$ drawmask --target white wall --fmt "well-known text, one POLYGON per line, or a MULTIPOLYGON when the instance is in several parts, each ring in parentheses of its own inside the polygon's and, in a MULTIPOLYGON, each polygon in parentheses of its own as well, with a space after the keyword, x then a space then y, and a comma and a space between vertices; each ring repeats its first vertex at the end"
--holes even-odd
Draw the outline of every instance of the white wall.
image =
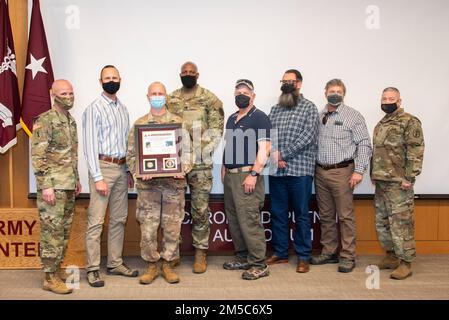
MULTIPOLYGON (((337 77, 344 80, 348 89, 346 103, 360 111, 365 117, 371 134, 376 123, 382 116, 380 105, 381 90, 387 86, 396 86, 401 90, 405 109, 419 117, 423 123, 426 145, 423 173, 416 183, 416 194, 449 194, 449 166, 446 156, 449 112, 449 45, 448 41, 449 21, 449 2, 445 0, 416 1, 394 0, 349 0, 335 1, 271 0, 235 0, 221 1, 199 0, 184 1, 180 0, 153 1, 149 0, 45 0, 40 3, 47 35, 55 77, 68 79, 75 85, 76 103, 73 113, 78 122, 81 139, 81 116, 87 105, 100 94, 99 72, 104 64, 115 64, 120 71, 123 81, 119 96, 129 109, 131 121, 149 111, 145 94, 148 84, 156 80, 164 82, 170 92, 180 86, 179 67, 186 60, 194 60, 200 68, 200 84, 214 92, 224 102, 226 119, 235 109, 233 102, 233 86, 236 79, 244 77, 254 81, 257 96, 256 105, 267 114, 279 95, 279 82, 285 69, 296 68, 302 72, 304 80, 302 93, 321 109, 324 105, 323 87, 329 79, 337 77)), ((88 191, 87 170, 80 145, 80 170, 84 191, 88 191)), ((368 176, 357 189, 356 193, 373 193, 368 176)), ((222 193, 218 165, 214 171, 215 183, 212 193, 222 193)), ((30 192, 36 189, 33 177, 30 183, 30 192)))

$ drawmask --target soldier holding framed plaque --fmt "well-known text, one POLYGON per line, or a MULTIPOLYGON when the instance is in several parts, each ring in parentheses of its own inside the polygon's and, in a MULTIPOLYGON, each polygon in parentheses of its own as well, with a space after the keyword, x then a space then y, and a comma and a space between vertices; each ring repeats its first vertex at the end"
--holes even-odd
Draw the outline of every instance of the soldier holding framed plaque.
POLYGON ((182 119, 166 110, 165 106, 167 98, 165 86, 161 83, 155 82, 149 86, 147 96, 151 106, 150 112, 136 121, 131 130, 128 143, 127 161, 130 171, 136 179, 137 199, 136 217, 141 229, 141 256, 149 264, 146 273, 140 277, 140 284, 150 284, 159 274, 158 261, 162 260, 161 274, 168 283, 176 283, 180 281, 171 264, 177 257, 181 228, 185 212, 184 208, 185 204, 184 195, 187 184, 185 176, 191 169, 189 146, 190 138, 182 139, 182 119), (159 226, 163 231, 162 248, 158 252, 158 230, 159 226))

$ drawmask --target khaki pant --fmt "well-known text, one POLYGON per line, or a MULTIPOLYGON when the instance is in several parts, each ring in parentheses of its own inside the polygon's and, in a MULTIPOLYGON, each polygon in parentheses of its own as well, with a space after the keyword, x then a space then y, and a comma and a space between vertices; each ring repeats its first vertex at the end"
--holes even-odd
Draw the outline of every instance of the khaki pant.
POLYGON ((317 166, 315 178, 315 191, 320 215, 322 254, 336 254, 341 240, 341 246, 340 257, 352 260, 354 260, 356 255, 356 225, 355 216, 353 208, 353 189, 350 188, 349 182, 350 178, 354 171, 354 163, 347 167, 329 170, 325 170, 317 166), (340 240, 336 222, 336 216, 337 214, 340 226, 340 240))
POLYGON ((255 191, 251 194, 245 194, 242 183, 249 173, 226 173, 224 180, 224 201, 226 214, 228 219, 228 223, 235 250, 236 257, 242 261, 247 261, 250 266, 259 267, 265 267, 266 244, 264 227, 261 222, 260 217, 260 211, 264 205, 265 193, 263 176, 259 176, 256 184, 255 191))
POLYGON ((122 256, 125 228, 128 212, 128 192, 127 173, 124 165, 120 165, 106 162, 100 160, 100 167, 104 180, 108 186, 109 192, 108 196, 102 196, 96 192, 94 180, 89 176, 90 200, 88 211, 88 218, 86 236, 87 264, 86 271, 92 271, 99 270, 100 266, 101 252, 101 236, 107 208, 109 204, 108 247, 108 251, 107 268, 115 268, 123 263, 122 256))

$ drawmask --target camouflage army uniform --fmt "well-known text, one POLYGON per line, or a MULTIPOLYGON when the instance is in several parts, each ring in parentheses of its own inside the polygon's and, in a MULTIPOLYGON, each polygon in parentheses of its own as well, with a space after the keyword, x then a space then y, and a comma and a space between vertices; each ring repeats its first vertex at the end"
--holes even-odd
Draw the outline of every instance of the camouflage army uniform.
POLYGON ((54 109, 52 109, 40 115, 34 123, 33 127, 32 146, 31 150, 32 156, 32 162, 37 184, 37 204, 39 212, 41 225, 40 252, 41 260, 44 272, 56 272, 64 258, 69 238, 70 230, 74 212, 76 185, 79 179, 77 167, 78 155, 77 156, 78 144, 76 121, 69 113, 67 117, 54 109), (42 190, 48 188, 53 188, 55 192, 56 204, 52 206, 43 201, 42 190))
MULTIPOLYGON (((177 257, 180 233, 182 223, 185 213, 184 209, 185 203, 184 196, 186 185, 186 179, 177 179, 170 177, 163 177, 159 178, 154 178, 148 181, 137 178, 135 186, 137 190, 136 218, 140 225, 141 231, 141 255, 143 259, 149 262, 156 262, 161 258, 167 261, 173 261, 177 257), (158 252, 158 244, 157 239, 159 226, 163 231, 163 236, 161 252, 158 252)), ((127 161, 130 171, 134 176, 136 173, 136 158, 134 144, 135 125, 154 123, 161 124, 178 123, 182 123, 182 119, 174 115, 167 111, 163 116, 154 116, 150 113, 138 119, 134 124, 130 131, 128 144, 127 161)))
POLYGON ((210 229, 209 224, 209 195, 212 188, 212 169, 213 165, 212 158, 213 153, 219 143, 223 133, 224 114, 222 102, 210 91, 199 86, 193 95, 185 95, 182 88, 175 91, 170 95, 168 102, 168 107, 169 111, 183 118, 184 123, 191 137, 193 154, 192 155, 193 169, 187 176, 187 182, 190 188, 191 202, 192 232, 193 246, 197 249, 208 249, 210 229), (199 139, 201 136, 201 145, 199 139))
POLYGON ((424 140, 421 122, 415 116, 405 113, 402 108, 392 114, 387 114, 375 127, 373 138, 374 148, 371 169, 371 178, 375 183, 376 188, 375 192, 376 226, 378 237, 382 247, 388 251, 393 251, 398 259, 411 263, 415 256, 414 221, 414 189, 402 190, 401 185, 403 181, 414 183, 416 177, 421 173, 424 150, 424 140))

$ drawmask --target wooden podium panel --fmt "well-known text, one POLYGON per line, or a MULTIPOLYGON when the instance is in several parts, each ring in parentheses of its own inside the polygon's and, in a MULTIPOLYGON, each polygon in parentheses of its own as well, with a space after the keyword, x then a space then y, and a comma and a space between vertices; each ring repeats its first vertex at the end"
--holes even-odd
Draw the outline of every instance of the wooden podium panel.
MULTIPOLYGON (((4 208, 0 210, 0 269, 37 269, 41 268, 39 255, 40 237, 40 223, 37 209, 10 209, 4 208)), ((77 206, 73 220, 70 238, 66 255, 63 265, 63 267, 72 266, 77 266, 81 268, 85 267, 85 241, 86 217, 86 211, 77 206)))

